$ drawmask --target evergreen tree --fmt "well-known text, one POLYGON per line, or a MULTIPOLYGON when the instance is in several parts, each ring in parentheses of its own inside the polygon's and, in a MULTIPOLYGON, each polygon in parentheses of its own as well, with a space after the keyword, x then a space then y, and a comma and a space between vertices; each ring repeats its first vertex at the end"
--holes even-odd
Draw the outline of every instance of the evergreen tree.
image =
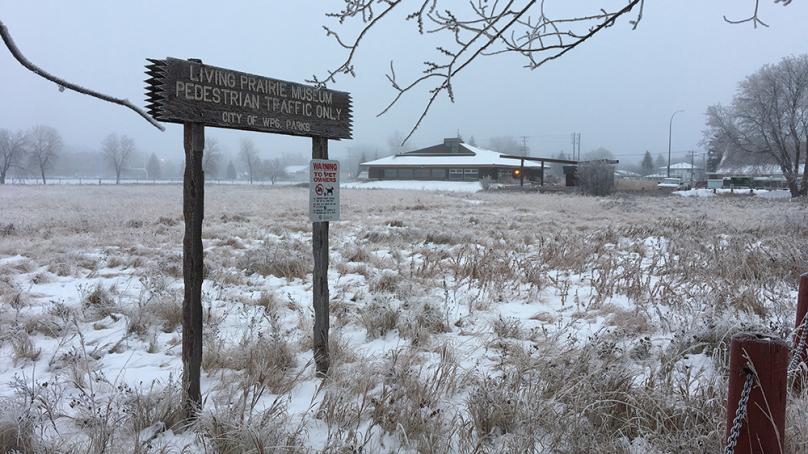
POLYGON ((660 168, 668 166, 667 165, 667 160, 662 154, 658 154, 658 155, 655 161, 654 166, 655 168, 653 173, 660 173, 660 168))
POLYGON ((646 151, 640 165, 640 170, 643 175, 649 175, 655 173, 654 162, 652 157, 649 151, 646 151))
POLYGON ((162 175, 160 162, 155 153, 152 153, 147 163, 146 168, 148 175, 150 179, 154 180, 161 179, 162 175))
POLYGON ((232 161, 232 160, 227 163, 229 164, 228 165, 226 171, 226 178, 229 180, 234 180, 238 177, 237 176, 236 170, 232 161))

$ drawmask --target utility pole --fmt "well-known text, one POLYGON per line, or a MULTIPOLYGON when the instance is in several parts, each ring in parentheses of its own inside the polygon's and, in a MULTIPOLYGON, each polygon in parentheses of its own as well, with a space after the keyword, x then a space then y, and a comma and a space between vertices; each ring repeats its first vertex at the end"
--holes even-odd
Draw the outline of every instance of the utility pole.
POLYGON ((667 177, 670 178, 671 155, 672 130, 672 123, 674 118, 677 113, 683 112, 683 110, 677 110, 671 115, 669 125, 669 135, 668 154, 667 173, 667 177))
POLYGON ((690 181, 693 182, 695 181, 695 174, 694 176, 695 170, 695 153, 694 149, 689 151, 690 157, 690 161, 691 167, 690 172, 691 174, 690 181))
POLYGON ((581 133, 572 132, 571 135, 572 155, 571 160, 580 160, 580 151, 581 133))

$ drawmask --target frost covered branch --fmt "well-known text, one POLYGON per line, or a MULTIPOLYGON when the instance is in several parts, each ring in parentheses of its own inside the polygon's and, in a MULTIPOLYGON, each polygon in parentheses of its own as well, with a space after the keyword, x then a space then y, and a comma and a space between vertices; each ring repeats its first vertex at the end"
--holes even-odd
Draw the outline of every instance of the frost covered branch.
MULTIPOLYGON (((395 91, 393 99, 378 115, 386 113, 408 92, 425 85, 429 94, 427 104, 404 141, 408 140, 421 123, 440 94, 445 93, 453 103, 455 98, 453 87, 454 78, 478 58, 507 53, 518 54, 526 58, 525 68, 535 69, 550 61, 558 58, 585 42, 639 5, 639 14, 630 22, 635 29, 642 18, 643 0, 627 0, 622 8, 612 10, 596 9, 568 17, 554 17, 545 11, 545 0, 514 0, 502 1, 472 0, 463 8, 444 0, 420 0, 406 17, 406 21, 414 21, 420 34, 442 34, 450 36, 453 43, 452 47, 436 46, 437 59, 425 61, 423 74, 403 84, 397 79, 393 62, 386 77, 395 91)), ((346 40, 330 27, 324 27, 328 36, 333 37, 340 46, 348 51, 346 58, 336 69, 330 71, 322 78, 315 77, 309 81, 321 85, 336 81, 336 77, 342 74, 355 75, 353 61, 359 47, 370 31, 376 28, 396 8, 401 9, 402 0, 345 0, 345 6, 341 11, 327 14, 343 24, 350 19, 359 19, 364 26, 354 39, 346 40)))
POLYGON ((17 61, 24 67, 43 78, 58 85, 60 92, 69 89, 105 101, 126 107, 136 112, 154 126, 162 131, 166 129, 140 108, 132 104, 129 100, 117 98, 95 91, 67 81, 51 74, 34 64, 25 57, 16 45, 4 23, 0 20, 0 34, 6 46, 17 61))

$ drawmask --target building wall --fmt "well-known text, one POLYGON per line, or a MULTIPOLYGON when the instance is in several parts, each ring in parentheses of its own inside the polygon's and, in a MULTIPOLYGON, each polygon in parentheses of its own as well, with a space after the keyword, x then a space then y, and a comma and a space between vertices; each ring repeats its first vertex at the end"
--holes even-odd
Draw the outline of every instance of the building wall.
MULTIPOLYGON (((441 180, 464 181, 476 181, 486 177, 499 181, 510 179, 514 169, 489 167, 477 168, 449 167, 429 167, 415 168, 393 167, 379 167, 375 166, 369 168, 368 178, 372 179, 395 180, 441 180)), ((525 168, 525 179, 537 181, 541 179, 541 169, 531 168, 525 168)))

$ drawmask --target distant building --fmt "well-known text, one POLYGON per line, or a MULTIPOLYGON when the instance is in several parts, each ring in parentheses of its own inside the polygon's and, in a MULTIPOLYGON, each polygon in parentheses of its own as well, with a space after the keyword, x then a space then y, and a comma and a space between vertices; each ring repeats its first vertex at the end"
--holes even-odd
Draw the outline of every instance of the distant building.
POLYGON ((289 165, 284 167, 284 173, 289 180, 294 181, 307 181, 308 177, 309 165, 307 164, 305 165, 289 165))
MULTIPOLYGON (((709 178, 724 180, 724 187, 744 187, 773 188, 786 187, 786 181, 782 170, 778 164, 749 164, 747 165, 722 165, 714 172, 709 173, 709 178)), ((802 178, 802 165, 800 171, 797 178, 802 178)))
POLYGON ((537 181, 542 179, 542 168, 539 162, 525 161, 522 168, 519 160, 502 158, 498 152, 469 145, 458 138, 445 138, 442 144, 362 163, 362 167, 367 169, 369 180, 478 180, 485 177, 498 181, 507 181, 519 176, 520 169, 524 169, 524 179, 537 181))
MULTIPOLYGON (((681 162, 670 165, 670 178, 680 178, 684 181, 703 181, 705 178, 705 170, 704 168, 692 165, 686 162, 681 162)), ((666 165, 658 168, 657 175, 663 175, 663 177, 668 177, 667 172, 668 166, 666 165)))

